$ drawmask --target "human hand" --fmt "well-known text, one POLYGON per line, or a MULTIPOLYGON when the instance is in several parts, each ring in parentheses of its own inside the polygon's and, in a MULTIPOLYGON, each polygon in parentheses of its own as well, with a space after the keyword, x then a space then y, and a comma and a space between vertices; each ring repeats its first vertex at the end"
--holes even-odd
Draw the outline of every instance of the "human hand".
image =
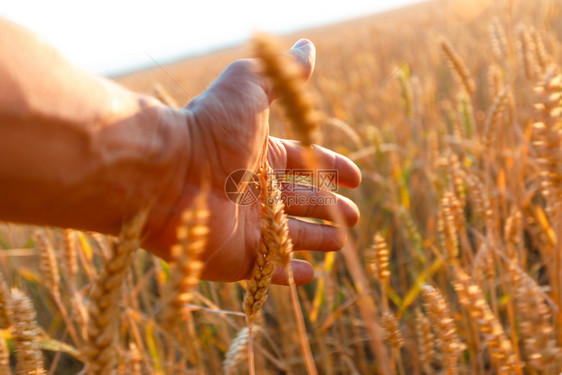
MULTIPOLYGON (((256 172, 267 156, 270 166, 275 170, 292 170, 309 168, 304 160, 298 142, 269 137, 269 106, 275 98, 270 82, 259 73, 258 60, 248 59, 233 62, 203 94, 193 100, 182 110, 187 122, 186 147, 184 144, 184 157, 178 159, 182 164, 172 185, 177 193, 165 194, 166 204, 170 208, 164 212, 165 220, 150 221, 148 225, 146 248, 165 258, 169 258, 169 249, 175 239, 175 229, 179 225, 182 211, 190 206, 205 180, 209 182, 208 206, 210 211, 209 226, 210 232, 207 250, 204 256, 205 265, 201 275, 202 279, 217 281, 234 281, 248 278, 253 266, 260 235, 260 201, 247 205, 237 205, 227 198, 224 189, 226 180, 232 172, 242 169, 256 172)), ((302 192, 283 191, 282 196, 301 197, 305 204, 296 204, 285 207, 287 215, 315 218, 335 221, 333 216, 337 211, 343 225, 354 226, 359 219, 359 210, 352 201, 335 193, 316 189, 302 192), (310 204, 319 196, 333 196, 336 200, 336 206, 310 204)), ((290 217, 288 226, 295 250, 337 251, 345 244, 345 232, 331 225, 311 223, 290 217)), ((358 167, 348 159, 329 150, 314 146, 319 167, 338 170, 339 185, 352 188, 359 185, 361 177, 358 167)), ((312 42, 302 39, 287 54, 300 63, 307 80, 314 70, 315 50, 312 42)), ((311 264, 301 260, 292 260, 296 284, 305 284, 311 281, 314 273, 311 264)), ((285 272, 279 268, 273 275, 273 283, 287 284, 285 272)))

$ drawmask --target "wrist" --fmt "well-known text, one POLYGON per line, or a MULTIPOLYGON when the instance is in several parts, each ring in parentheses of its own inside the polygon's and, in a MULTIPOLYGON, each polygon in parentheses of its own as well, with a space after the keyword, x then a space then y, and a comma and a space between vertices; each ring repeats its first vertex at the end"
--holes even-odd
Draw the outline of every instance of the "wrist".
POLYGON ((108 161, 111 172, 105 176, 110 191, 121 205, 118 210, 120 214, 118 225, 142 209, 150 209, 148 226, 154 230, 164 226, 175 203, 181 195, 187 167, 189 163, 189 141, 186 116, 184 112, 162 105, 154 98, 135 94, 137 108, 134 115, 111 126, 108 131, 100 133, 101 142, 104 146, 99 150, 101 159, 108 161))
POLYGON ((184 110, 178 110, 164 105, 150 97, 141 97, 141 116, 145 116, 141 123, 148 124, 145 133, 152 142, 149 147, 150 156, 146 156, 146 165, 139 170, 138 187, 134 200, 139 203, 130 214, 134 214, 143 209, 149 209, 149 216, 146 228, 146 240, 150 242, 152 238, 157 238, 166 230, 171 218, 177 215, 179 204, 185 193, 186 177, 190 167, 192 147, 189 132, 190 113, 184 110))
POLYGON ((100 121, 91 127, 85 152, 89 161, 80 175, 73 174, 65 189, 70 202, 79 212, 74 212, 71 222, 80 228, 98 231, 106 233, 117 234, 124 221, 129 219, 140 210, 147 208, 151 210, 149 226, 162 225, 165 209, 181 192, 184 173, 181 169, 187 165, 189 147, 184 113, 162 105, 153 98, 136 94, 116 86, 117 91, 108 95, 112 97, 112 109, 99 117, 100 121))

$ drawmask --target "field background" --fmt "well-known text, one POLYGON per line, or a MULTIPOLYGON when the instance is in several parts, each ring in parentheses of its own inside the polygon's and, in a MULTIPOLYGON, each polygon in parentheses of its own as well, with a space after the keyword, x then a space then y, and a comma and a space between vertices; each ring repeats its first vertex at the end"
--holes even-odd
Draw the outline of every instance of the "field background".
MULTIPOLYGON (((317 275, 313 283, 298 289, 311 347, 319 374, 556 374, 562 371, 562 247, 559 239, 562 234, 562 170, 559 66, 562 35, 562 2, 553 0, 447 1, 440 0, 282 37, 286 49, 302 36, 311 39, 317 47, 317 69, 306 87, 316 96, 316 107, 324 116, 322 123, 323 145, 352 158, 362 169, 363 183, 358 190, 340 192, 358 202, 362 217, 358 226, 350 231, 350 242, 339 254, 298 254, 315 264, 317 275)), ((227 351, 245 324, 242 306, 244 283, 200 283, 191 295, 191 318, 176 332, 167 331, 158 314, 166 302, 166 287, 170 274, 167 264, 139 249, 120 289, 119 312, 115 317, 117 342, 113 348, 122 374, 221 374, 227 351)), ((111 239, 97 234, 2 224, 0 228, 0 272, 7 287, 18 287, 31 298, 39 326, 33 328, 51 374, 76 374, 82 367, 90 288, 111 253, 111 239)), ((152 94, 157 84, 181 106, 199 94, 235 59, 254 56, 250 44, 114 78, 132 90, 152 94)), ((273 287, 257 322, 260 327, 254 347, 257 374, 306 374, 287 288, 273 287)), ((281 109, 274 103, 271 114, 271 135, 290 138, 281 109)), ((3 332, 14 368, 18 341, 14 331, 4 326, 3 332)), ((247 373, 244 344, 230 373, 247 373)))

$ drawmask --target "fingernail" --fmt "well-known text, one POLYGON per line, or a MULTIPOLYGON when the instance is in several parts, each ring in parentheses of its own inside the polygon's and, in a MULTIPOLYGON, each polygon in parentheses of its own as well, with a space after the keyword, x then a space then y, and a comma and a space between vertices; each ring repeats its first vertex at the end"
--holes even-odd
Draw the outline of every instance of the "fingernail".
POLYGON ((298 41, 293 45, 292 49, 297 49, 302 47, 308 44, 309 42, 308 40, 303 38, 298 41))

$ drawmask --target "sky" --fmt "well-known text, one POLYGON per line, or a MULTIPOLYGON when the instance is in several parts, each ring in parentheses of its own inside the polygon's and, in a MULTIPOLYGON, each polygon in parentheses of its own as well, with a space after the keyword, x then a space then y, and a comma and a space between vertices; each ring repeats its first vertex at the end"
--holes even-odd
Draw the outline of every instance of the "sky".
POLYGON ((261 31, 282 34, 362 16, 408 5, 420 0, 347 0, 330 3, 325 1, 309 0, 291 0, 277 1, 255 0, 217 1, 190 1, 164 0, 154 1, 110 0, 88 1, 64 0, 35 1, 29 0, 14 0, 4 3, 0 9, 0 15, 31 29, 56 48, 71 62, 92 73, 114 75, 153 65, 152 57, 159 63, 170 62, 186 56, 195 55, 230 46, 246 41, 256 31, 261 31))

